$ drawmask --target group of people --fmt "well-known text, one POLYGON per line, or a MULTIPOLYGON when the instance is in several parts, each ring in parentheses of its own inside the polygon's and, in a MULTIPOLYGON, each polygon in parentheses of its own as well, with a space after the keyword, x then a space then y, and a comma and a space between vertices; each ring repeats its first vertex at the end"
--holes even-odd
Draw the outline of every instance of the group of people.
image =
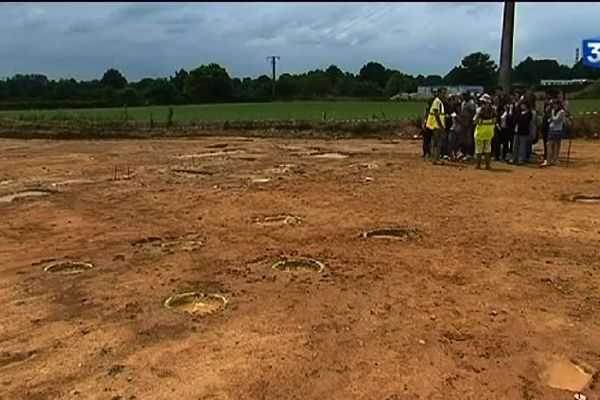
POLYGON ((535 95, 529 91, 522 93, 518 91, 508 94, 499 87, 493 97, 488 94, 479 95, 468 93, 447 96, 445 88, 441 88, 436 91, 436 96, 428 103, 422 126, 423 148, 423 158, 430 157, 434 164, 441 164, 444 160, 461 161, 476 160, 476 168, 480 169, 485 161, 485 168, 490 170, 492 156, 497 162, 502 160, 512 164, 521 165, 529 163, 533 154, 533 145, 542 139, 544 148, 542 167, 558 164, 562 138, 569 134, 571 126, 569 103, 563 91, 547 91, 540 118, 537 111, 535 95))

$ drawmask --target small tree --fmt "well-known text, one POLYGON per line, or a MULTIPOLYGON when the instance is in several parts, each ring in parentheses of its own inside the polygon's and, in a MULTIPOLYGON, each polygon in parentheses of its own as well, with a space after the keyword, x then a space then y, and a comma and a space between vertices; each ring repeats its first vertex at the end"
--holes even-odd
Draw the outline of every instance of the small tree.
POLYGON ((106 87, 110 87, 117 90, 122 89, 127 85, 127 81, 125 77, 121 73, 121 72, 115 69, 108 69, 104 74, 100 81, 102 85, 106 87))
POLYGON ((222 102, 229 101, 232 97, 233 90, 230 76, 224 68, 217 64, 214 63, 206 65, 202 65, 190 72, 184 83, 184 94, 193 101, 202 102, 222 102))

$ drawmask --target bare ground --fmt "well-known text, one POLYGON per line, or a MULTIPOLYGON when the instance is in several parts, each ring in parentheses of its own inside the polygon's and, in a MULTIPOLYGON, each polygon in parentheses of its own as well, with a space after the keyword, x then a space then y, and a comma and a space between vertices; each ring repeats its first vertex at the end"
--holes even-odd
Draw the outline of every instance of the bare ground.
POLYGON ((600 389, 600 204, 569 202, 564 196, 580 193, 600 195, 600 143, 574 141, 571 164, 545 169, 494 164, 494 171, 477 171, 470 165, 433 166, 418 158, 419 143, 382 140, 329 141, 268 139, 213 138, 201 140, 143 141, 0 141, 0 196, 28 189, 51 189, 51 195, 0 203, 0 389, 0 399, 545 399, 572 399, 574 391, 553 388, 547 374, 556 361, 578 366, 589 377, 582 391, 591 399, 599 399, 600 389), (197 290, 222 293, 231 300, 224 312, 201 317, 177 314, 162 306, 171 294, 197 290), (326 264, 322 273, 279 273, 270 266, 285 257, 309 256, 326 264), (189 234, 205 243, 195 251, 132 243, 148 237, 177 238, 189 234), (42 269, 52 260, 92 261, 94 268, 75 275, 51 275, 42 269), (366 230, 390 226, 414 229, 408 240, 365 239, 360 236, 366 230), (264 226, 254 223, 257 217, 286 213, 302 219, 298 225, 264 226), (348 158, 315 157, 316 153, 345 153, 348 158), (194 169, 191 175, 173 169, 194 169))

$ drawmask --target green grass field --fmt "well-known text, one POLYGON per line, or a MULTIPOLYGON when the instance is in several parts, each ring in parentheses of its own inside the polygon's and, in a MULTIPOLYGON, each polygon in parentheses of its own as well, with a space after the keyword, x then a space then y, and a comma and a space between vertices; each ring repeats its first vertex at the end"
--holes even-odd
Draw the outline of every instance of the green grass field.
MULTIPOLYGON (((173 122, 180 123, 215 121, 289 120, 309 120, 322 119, 325 111, 327 119, 360 119, 364 118, 395 119, 421 116, 425 106, 425 101, 397 102, 385 101, 308 101, 306 102, 285 102, 263 103, 191 105, 173 106, 174 111, 173 122)), ((125 117, 125 108, 100 108, 96 109, 27 110, 23 111, 0 111, 0 120, 15 119, 45 121, 78 121, 101 122, 123 121, 125 117)), ((168 106, 150 106, 127 108, 127 120, 138 122, 149 122, 151 113, 155 122, 166 122, 168 113, 168 106)), ((574 113, 600 111, 600 100, 571 100, 571 108, 574 113)))

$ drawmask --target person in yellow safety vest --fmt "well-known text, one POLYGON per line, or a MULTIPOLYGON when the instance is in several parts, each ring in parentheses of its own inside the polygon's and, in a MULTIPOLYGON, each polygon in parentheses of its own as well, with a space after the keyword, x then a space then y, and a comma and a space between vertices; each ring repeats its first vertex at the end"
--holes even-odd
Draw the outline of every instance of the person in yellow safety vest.
POLYGON ((444 140, 444 135, 446 134, 444 121, 445 119, 444 100, 445 102, 446 88, 438 88, 436 92, 436 96, 430 108, 426 122, 426 127, 432 131, 431 155, 433 160, 434 165, 440 164, 439 163, 441 156, 444 140))
POLYGON ((494 135, 494 129, 496 122, 496 111, 491 98, 488 94, 483 94, 480 99, 482 105, 477 111, 473 121, 476 126, 474 137, 475 141, 476 165, 476 169, 481 169, 481 161, 484 156, 485 158, 485 168, 489 170, 491 167, 490 163, 491 159, 491 142, 494 135))

